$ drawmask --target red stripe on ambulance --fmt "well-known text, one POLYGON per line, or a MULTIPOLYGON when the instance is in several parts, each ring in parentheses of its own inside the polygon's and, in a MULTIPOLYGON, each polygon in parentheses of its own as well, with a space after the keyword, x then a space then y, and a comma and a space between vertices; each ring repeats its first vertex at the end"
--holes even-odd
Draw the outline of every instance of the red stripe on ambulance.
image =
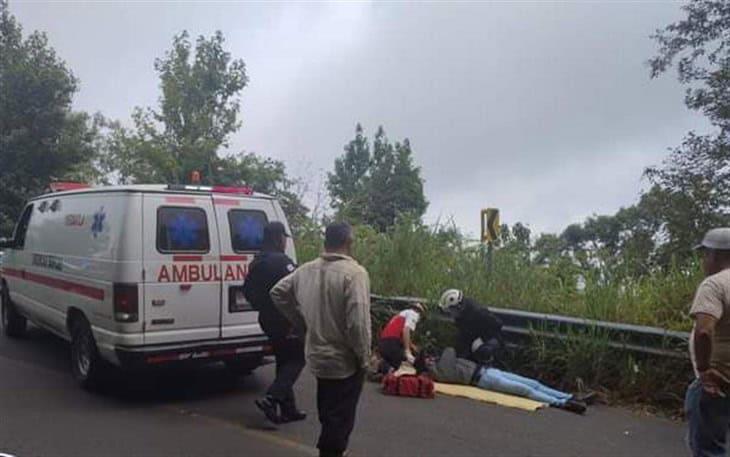
POLYGON ((96 300, 103 301, 105 295, 104 290, 79 283, 49 276, 34 273, 23 270, 18 270, 5 267, 2 271, 4 275, 14 277, 39 284, 44 286, 87 297, 96 300))
POLYGON ((227 206, 239 206, 240 204, 239 200, 231 199, 221 199, 217 198, 213 200, 216 205, 227 206))
POLYGON ((170 197, 165 197, 165 203, 186 204, 195 204, 196 202, 194 197, 174 196, 168 196, 170 197))
POLYGON ((174 255, 173 257, 173 261, 176 262, 200 262, 204 259, 203 258, 202 256, 194 255, 174 255))
POLYGON ((220 260, 224 262, 239 261, 245 261, 249 258, 245 255, 220 255, 220 260))

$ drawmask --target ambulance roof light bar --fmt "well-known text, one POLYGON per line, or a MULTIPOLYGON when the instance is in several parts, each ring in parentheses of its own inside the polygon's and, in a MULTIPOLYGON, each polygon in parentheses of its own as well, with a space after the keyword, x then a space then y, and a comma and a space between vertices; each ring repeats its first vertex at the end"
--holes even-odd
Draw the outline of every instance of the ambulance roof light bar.
POLYGON ((248 186, 199 186, 193 185, 172 184, 168 185, 168 190, 184 191, 203 192, 245 195, 253 195, 253 189, 248 186))
POLYGON ((91 186, 85 183, 71 182, 53 182, 49 184, 50 192, 61 192, 73 190, 86 189, 90 188, 91 186))

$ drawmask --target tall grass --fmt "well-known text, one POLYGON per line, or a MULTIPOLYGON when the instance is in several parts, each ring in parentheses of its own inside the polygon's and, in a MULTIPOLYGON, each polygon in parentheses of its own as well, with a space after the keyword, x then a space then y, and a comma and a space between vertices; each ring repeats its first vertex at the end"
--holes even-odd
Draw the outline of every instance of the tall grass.
MULTIPOLYGON (((367 227, 357 227, 356 232, 355 258, 369 270, 373 292, 384 295, 404 295, 421 297, 435 301, 446 288, 458 288, 464 290, 465 294, 486 305, 568 315, 603 320, 661 327, 678 330, 687 330, 691 324, 686 315, 695 288, 702 277, 698 265, 682 268, 674 266, 665 271, 658 271, 638 279, 607 280, 599 274, 582 272, 564 262, 543 265, 535 264, 523 253, 507 248, 495 249, 493 256, 493 270, 487 271, 485 248, 468 243, 457 233, 437 227, 429 227, 405 221, 396 225, 387 233, 378 233, 367 227), (584 287, 577 287, 580 276, 584 287)), ((322 238, 318 231, 308 231, 297 240, 298 254, 301 262, 315 258, 321 250, 322 238)))

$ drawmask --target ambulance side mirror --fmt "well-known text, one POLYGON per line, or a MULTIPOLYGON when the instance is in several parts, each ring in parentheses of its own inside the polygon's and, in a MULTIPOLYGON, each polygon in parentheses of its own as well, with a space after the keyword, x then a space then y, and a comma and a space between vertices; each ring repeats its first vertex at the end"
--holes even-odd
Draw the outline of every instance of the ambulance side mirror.
POLYGON ((0 237, 0 249, 7 248, 13 248, 15 245, 14 240, 5 238, 4 237, 0 237))

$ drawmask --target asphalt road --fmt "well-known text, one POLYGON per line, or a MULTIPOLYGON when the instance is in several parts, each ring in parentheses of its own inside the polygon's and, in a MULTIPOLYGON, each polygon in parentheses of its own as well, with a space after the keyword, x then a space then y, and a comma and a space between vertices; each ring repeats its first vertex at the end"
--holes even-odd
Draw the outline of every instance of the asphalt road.
MULTIPOLYGON (((306 421, 270 430, 252 403, 265 389, 272 376, 272 366, 262 367, 252 376, 239 379, 232 378, 222 367, 212 366, 193 371, 177 371, 145 377, 118 375, 110 388, 101 393, 89 394, 76 387, 68 369, 68 347, 63 341, 34 328, 24 340, 0 339, 0 452, 22 457, 35 456, 103 457, 112 456, 298 456, 317 455, 314 446, 318 430, 316 415, 311 413, 306 421)), ((584 417, 551 408, 532 413, 461 399, 442 397, 431 400, 386 397, 379 393, 375 384, 368 384, 365 389, 357 424, 351 443, 352 456, 453 456, 480 455, 549 456, 685 456, 684 426, 666 420, 638 416, 620 409, 593 406, 584 417)), ((298 385, 301 406, 314 413, 314 381, 306 374, 298 385)))

